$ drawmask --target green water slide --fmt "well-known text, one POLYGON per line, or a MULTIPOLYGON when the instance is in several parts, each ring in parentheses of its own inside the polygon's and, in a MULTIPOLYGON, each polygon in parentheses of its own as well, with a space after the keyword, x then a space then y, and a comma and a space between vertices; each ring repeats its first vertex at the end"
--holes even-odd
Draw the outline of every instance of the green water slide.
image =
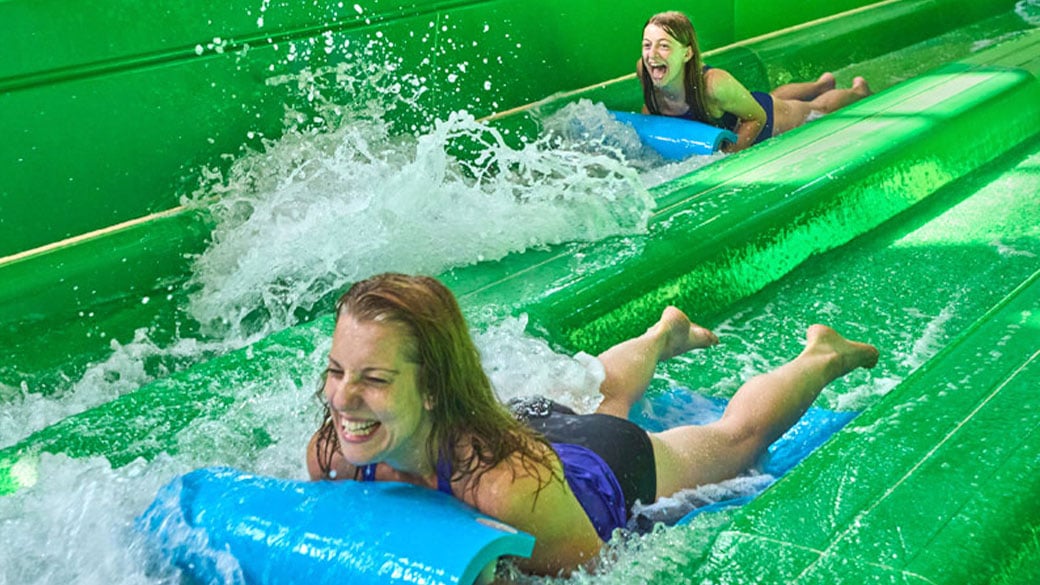
MULTIPOLYGON (((295 72, 371 60, 411 72, 431 88, 398 117, 404 128, 463 108, 485 117, 541 100, 540 111, 566 100, 542 98, 572 91, 623 109, 638 109, 632 49, 614 41, 659 6, 620 3, 604 15, 592 4, 571 3, 563 12, 501 2, 438 5, 378 4, 366 9, 281 4, 224 8, 180 6, 164 19, 147 17, 145 8, 119 5, 82 14, 65 13, 59 5, 5 2, 0 7, 14 56, 0 73, 0 130, 11 138, 0 143, 0 267, 3 343, 0 347, 0 383, 16 387, 33 375, 33 386, 51 392, 55 381, 79 377, 84 366, 110 355, 112 342, 129 343, 137 329, 147 326, 158 343, 196 332, 197 325, 184 309, 192 256, 205 250, 212 227, 207 210, 180 204, 199 182, 200 168, 227 168, 228 157, 282 132, 285 103, 301 106, 288 85, 270 82, 295 72), (478 50, 459 42, 460 38, 479 38, 478 50), (460 61, 468 64, 468 75, 455 79, 460 61), (53 50, 33 53, 36 42, 53 50), (584 92, 580 89, 624 77, 584 92), (83 29, 83 40, 68 35, 83 29)), ((749 15, 752 7, 725 2, 697 7, 713 17, 698 19, 699 40, 717 64, 738 70, 749 87, 766 87, 900 49, 1010 9, 1010 2, 887 2, 832 18, 835 11, 859 6, 834 3, 790 3, 766 9, 770 17, 749 15), (823 21, 743 44, 733 42, 815 19, 823 21), (834 49, 855 46, 854 55, 834 49)), ((539 132, 529 108, 494 121, 518 137, 539 132)), ((368 89, 354 86, 349 95, 329 96, 348 104, 366 102, 368 89)), ((918 67, 933 68, 949 56, 925 54, 918 67)), ((877 89, 898 81, 888 73, 877 89)))
MULTIPOLYGON (((750 504, 713 528, 708 544, 637 574, 647 582, 965 583, 1029 582, 1040 559, 1035 400, 1040 298, 1040 132, 1040 36, 1016 19, 1014 2, 933 0, 850 4, 728 2, 710 6, 717 18, 695 19, 710 63, 745 72, 748 86, 769 86, 855 63, 874 81, 877 95, 738 155, 730 156, 652 189, 658 204, 645 235, 553 246, 443 273, 469 314, 528 314, 532 328, 561 349, 595 351, 640 330, 663 305, 675 303, 707 325, 746 329, 753 338, 783 346, 775 331, 811 321, 821 310, 840 317, 884 350, 879 375, 894 381, 886 393, 857 401, 863 413, 835 438, 750 504)), ((433 86, 424 105, 392 119, 406 129, 463 107, 516 134, 535 134, 544 113, 584 97, 621 109, 638 108, 638 83, 630 76, 636 43, 616 43, 660 6, 620 2, 607 16, 597 4, 444 3, 327 7, 285 5, 142 7, 122 4, 72 16, 57 3, 0 2, 0 20, 15 52, 0 71, 0 155, 0 259, 3 383, 13 386, 41 372, 77 372, 139 327, 170 319, 190 330, 183 304, 191 254, 205 249, 211 225, 204 209, 179 205, 196 166, 216 163, 256 135, 278 134, 287 88, 263 81, 313 64, 334 66, 345 40, 360 46, 375 38, 404 70, 421 71, 433 86), (502 56, 454 86, 446 75, 461 58, 476 63, 478 54, 502 56)), ((105 457, 115 468, 140 458, 208 448, 185 439, 185 428, 232 415, 242 394, 281 380, 310 385, 303 357, 318 350, 331 329, 331 316, 321 314, 242 349, 202 361, 0 448, 0 494, 31 489, 42 453, 105 457)), ((725 360, 694 372, 679 364, 667 373, 690 387, 712 387, 738 364, 725 360)), ((261 446, 276 440, 259 424, 246 429, 244 443, 261 446)), ((840 408, 852 390, 840 386, 822 399, 840 408)))

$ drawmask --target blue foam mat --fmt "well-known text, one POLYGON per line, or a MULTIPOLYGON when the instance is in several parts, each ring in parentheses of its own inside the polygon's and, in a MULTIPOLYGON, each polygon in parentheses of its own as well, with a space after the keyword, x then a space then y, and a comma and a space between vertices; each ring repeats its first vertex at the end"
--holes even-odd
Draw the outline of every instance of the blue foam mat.
POLYGON ((201 583, 300 584, 328 583, 373 584, 401 583, 464 584, 473 583, 483 569, 502 555, 529 556, 533 550, 534 538, 502 524, 437 491, 395 482, 308 482, 256 476, 229 468, 203 468, 178 477, 161 489, 151 506, 137 519, 136 526, 157 549, 158 555, 182 569, 187 575, 201 583))
POLYGON ((727 142, 736 143, 738 137, 733 132, 703 123, 674 117, 615 111, 609 113, 617 120, 631 126, 636 132, 642 143, 653 149, 664 158, 672 160, 682 160, 694 155, 709 155, 715 153, 727 142))

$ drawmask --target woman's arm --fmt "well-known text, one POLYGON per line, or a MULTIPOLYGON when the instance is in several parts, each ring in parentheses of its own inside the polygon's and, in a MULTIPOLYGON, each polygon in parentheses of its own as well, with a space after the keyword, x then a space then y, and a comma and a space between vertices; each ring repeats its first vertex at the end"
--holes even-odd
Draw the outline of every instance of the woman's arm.
POLYGON ((526 470, 514 458, 488 471, 480 480, 472 504, 482 512, 536 537, 536 543, 530 559, 518 559, 517 564, 523 571, 545 575, 567 574, 582 565, 588 566, 596 559, 603 544, 585 512, 562 476, 562 470, 557 469, 557 477, 539 490, 541 481, 526 470))
POLYGON ((707 98, 710 103, 709 109, 735 115, 739 120, 736 130, 738 137, 737 143, 726 148, 726 152, 735 152, 743 149, 753 144, 766 122, 766 113, 746 88, 730 74, 724 70, 714 68, 705 73, 707 98))

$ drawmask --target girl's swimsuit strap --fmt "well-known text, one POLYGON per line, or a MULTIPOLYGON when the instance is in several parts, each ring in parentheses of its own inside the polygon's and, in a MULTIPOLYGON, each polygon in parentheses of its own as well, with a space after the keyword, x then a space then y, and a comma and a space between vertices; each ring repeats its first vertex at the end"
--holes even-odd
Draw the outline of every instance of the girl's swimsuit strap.
MULTIPOLYGON (((436 466, 437 480, 437 490, 452 496, 451 479, 452 472, 451 463, 448 459, 441 457, 438 461, 436 466)), ((360 481, 371 482, 376 480, 376 472, 377 464, 373 464, 365 465, 360 467, 360 481)))
POLYGON ((452 466, 450 460, 442 455, 438 459, 436 466, 437 480, 437 490, 448 495, 453 495, 451 486, 452 466))
POLYGON ((376 471, 377 464, 373 464, 365 465, 361 467, 361 481, 372 482, 370 481, 375 481, 376 471))

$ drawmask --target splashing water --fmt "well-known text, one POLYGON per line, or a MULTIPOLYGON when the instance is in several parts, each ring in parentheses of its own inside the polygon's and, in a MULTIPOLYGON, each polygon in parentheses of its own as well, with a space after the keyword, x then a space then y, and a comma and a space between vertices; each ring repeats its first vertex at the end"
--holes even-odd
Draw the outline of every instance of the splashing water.
POLYGON ((601 399, 599 388, 604 376, 599 362, 584 354, 574 357, 563 356, 553 351, 544 340, 526 335, 527 315, 516 318, 506 319, 484 332, 474 332, 475 343, 482 348, 482 363, 500 400, 505 403, 514 398, 536 395, 545 395, 580 412, 587 413, 594 411, 601 399))
POLYGON ((140 387, 179 368, 181 363, 187 364, 223 353, 237 346, 237 342, 203 341, 188 337, 177 339, 172 345, 160 346, 151 339, 145 328, 136 330, 133 340, 123 345, 113 339, 110 344, 112 352, 103 360, 87 369, 78 380, 67 380, 67 386, 53 395, 33 392, 30 384, 24 380, 20 389, 3 389, 5 409, 0 413, 0 445, 10 445, 59 420, 134 391, 140 387))
POLYGON ((0 521, 5 537, 5 545, 0 552, 0 582, 28 585, 63 583, 104 584, 177 583, 175 576, 148 576, 140 544, 131 537, 129 528, 133 519, 128 510, 144 509, 165 477, 185 471, 183 467, 166 460, 149 463, 136 462, 115 471, 102 459, 71 460, 63 456, 45 455, 40 462, 40 483, 32 490, 0 498, 0 521))
MULTIPOLYGON (((392 136, 382 120, 352 120, 329 131, 294 130, 278 141, 269 141, 264 153, 252 153, 238 160, 221 179, 219 199, 208 206, 217 223, 210 248, 196 260, 190 312, 204 325, 241 335, 262 323, 268 332, 288 326, 319 301, 353 281, 384 270, 436 274, 451 267, 500 258, 509 253, 543 245, 644 232, 654 203, 635 171, 611 156, 568 149, 545 137, 516 150, 507 146, 501 133, 460 111, 419 137, 392 136), (479 145, 479 154, 471 160, 460 160, 449 153, 462 140, 479 145)), ((204 194, 194 204, 208 200, 204 194)))
MULTIPOLYGON (((199 187, 182 202, 205 211, 215 220, 211 247, 195 260, 187 311, 204 326, 200 339, 177 334, 171 344, 153 343, 150 330, 140 329, 129 344, 112 343, 112 353, 55 394, 44 395, 30 383, 1 389, 8 407, 0 417, 0 444, 9 445, 58 420, 101 404, 189 365, 244 346, 331 304, 328 298, 358 278, 386 270, 433 273, 536 246, 643 232, 654 203, 638 174, 614 148, 589 146, 587 139, 559 136, 554 129, 580 113, 569 110, 550 118, 545 135, 518 149, 506 146, 503 134, 462 111, 426 126, 419 111, 415 134, 398 134, 390 121, 402 111, 416 112, 425 89, 422 77, 396 71, 398 65, 368 46, 350 63, 273 78, 267 82, 288 89, 284 136, 277 139, 260 138, 265 149, 241 154, 226 169, 202 168, 199 187), (461 144, 475 155, 456 157, 461 144), (352 98, 347 106, 336 101, 345 96, 352 98)), ((605 108, 588 104, 594 115, 607 116, 605 108)), ((616 124, 612 130, 622 134, 627 128, 616 124)))
POLYGON ((602 154, 616 158, 639 172, 644 185, 651 187, 690 173, 704 166, 719 160, 727 155, 721 152, 709 155, 692 156, 682 161, 668 161, 651 148, 643 144, 634 128, 617 121, 605 106, 584 98, 567 104, 551 115, 542 117, 542 126, 547 135, 554 137, 570 149, 597 155, 602 154))
POLYGON ((1016 3, 1014 11, 1020 17, 1028 24, 1035 27, 1040 27, 1040 0, 1021 0, 1016 3))

